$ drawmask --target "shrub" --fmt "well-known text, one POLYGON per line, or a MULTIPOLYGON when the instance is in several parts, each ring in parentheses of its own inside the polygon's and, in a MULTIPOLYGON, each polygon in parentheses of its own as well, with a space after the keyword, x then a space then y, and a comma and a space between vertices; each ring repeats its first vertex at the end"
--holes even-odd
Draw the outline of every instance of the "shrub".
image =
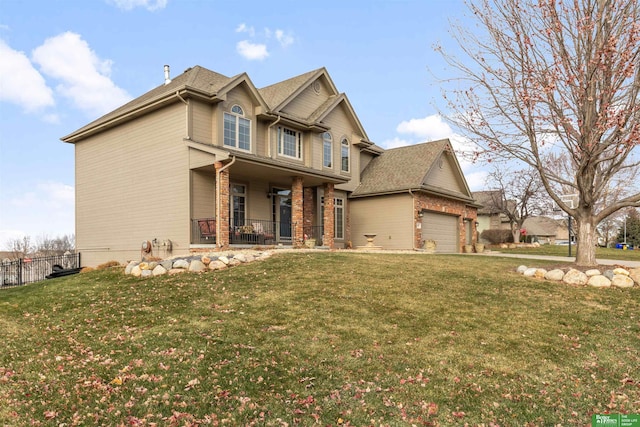
POLYGON ((491 244, 513 243, 513 238, 512 234, 510 230, 498 229, 490 229, 482 231, 480 238, 487 241, 491 244))

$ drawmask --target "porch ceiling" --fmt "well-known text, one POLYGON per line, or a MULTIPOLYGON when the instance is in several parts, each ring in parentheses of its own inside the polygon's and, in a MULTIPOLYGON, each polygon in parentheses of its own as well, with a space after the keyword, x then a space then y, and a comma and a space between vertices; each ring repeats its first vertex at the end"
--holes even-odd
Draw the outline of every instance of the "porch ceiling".
POLYGON ((319 173, 311 170, 302 166, 298 167, 287 164, 278 164, 281 162, 273 161, 265 162, 262 160, 255 160, 243 158, 236 158, 236 162, 230 167, 230 175, 232 179, 260 180, 269 182, 273 184, 279 183, 283 185, 290 185, 294 176, 299 176, 303 177, 305 187, 319 186, 325 183, 332 183, 336 184, 348 182, 348 179, 334 175, 319 173))

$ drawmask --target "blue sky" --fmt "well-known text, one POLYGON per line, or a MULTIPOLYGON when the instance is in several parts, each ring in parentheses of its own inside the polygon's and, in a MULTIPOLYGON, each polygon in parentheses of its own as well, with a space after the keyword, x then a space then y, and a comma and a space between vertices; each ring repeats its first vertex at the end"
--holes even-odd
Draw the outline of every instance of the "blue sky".
MULTIPOLYGON (((437 42, 452 50, 449 21, 463 21, 467 11, 461 0, 326 1, 318 2, 276 1, 235 2, 183 0, 82 0, 44 1, 0 0, 0 251, 9 240, 24 235, 53 237, 74 232, 74 147, 58 139, 163 82, 163 65, 170 64, 172 77, 197 64, 229 76, 246 71, 256 86, 262 87, 320 67, 326 67, 339 90, 347 94, 370 139, 386 149, 446 137, 458 138, 437 115, 435 105, 441 101, 440 87, 434 75, 447 77, 446 65, 432 47, 437 42)), ((483 172, 476 166, 461 162, 472 191, 483 188, 483 172)))

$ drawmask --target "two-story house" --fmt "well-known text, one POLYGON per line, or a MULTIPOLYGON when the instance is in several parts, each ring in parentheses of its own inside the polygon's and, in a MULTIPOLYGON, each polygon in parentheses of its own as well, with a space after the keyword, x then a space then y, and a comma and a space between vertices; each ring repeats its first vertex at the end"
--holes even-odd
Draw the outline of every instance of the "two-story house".
POLYGON ((140 252, 181 254, 196 250, 241 246, 302 245, 308 238, 327 248, 341 248, 363 244, 368 220, 380 217, 379 207, 367 212, 365 201, 400 193, 410 195, 411 201, 405 217, 388 221, 385 230, 371 224, 381 235, 390 236, 387 242, 378 242, 382 247, 411 249, 420 246, 423 214, 431 208, 413 201, 416 194, 427 194, 441 183, 454 185, 453 191, 440 191, 439 197, 450 198, 457 208, 448 210, 438 205, 432 212, 455 219, 455 229, 450 230, 456 241, 450 251, 458 251, 462 243, 457 241, 466 221, 475 221, 475 205, 448 141, 440 141, 428 160, 404 155, 407 166, 392 162, 386 167, 413 170, 413 175, 392 191, 375 191, 381 173, 376 173, 366 189, 357 193, 370 163, 385 158, 385 151, 371 142, 345 94, 338 92, 326 69, 321 68, 260 89, 256 88, 246 73, 228 77, 196 65, 171 80, 165 66, 165 83, 61 139, 74 145, 76 161, 76 243, 86 266, 110 260, 124 261, 140 257, 140 252), (432 169, 446 177, 430 187, 424 180, 432 169), (358 212, 356 224, 350 213, 350 202, 358 212), (399 235, 392 230, 401 222, 403 230, 399 235))

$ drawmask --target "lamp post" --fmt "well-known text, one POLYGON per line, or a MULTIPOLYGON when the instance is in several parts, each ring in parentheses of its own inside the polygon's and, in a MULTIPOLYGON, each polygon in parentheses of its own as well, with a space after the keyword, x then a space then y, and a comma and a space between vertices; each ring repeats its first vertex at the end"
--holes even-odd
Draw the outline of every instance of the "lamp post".
MULTIPOLYGON (((574 209, 574 201, 579 194, 567 194, 565 195, 561 195, 560 197, 563 202, 568 204, 570 209, 574 209)), ((568 256, 570 257, 572 256, 572 252, 571 245, 572 247, 571 228, 571 223, 572 218, 570 213, 568 213, 568 239, 569 243, 568 248, 568 256)))

